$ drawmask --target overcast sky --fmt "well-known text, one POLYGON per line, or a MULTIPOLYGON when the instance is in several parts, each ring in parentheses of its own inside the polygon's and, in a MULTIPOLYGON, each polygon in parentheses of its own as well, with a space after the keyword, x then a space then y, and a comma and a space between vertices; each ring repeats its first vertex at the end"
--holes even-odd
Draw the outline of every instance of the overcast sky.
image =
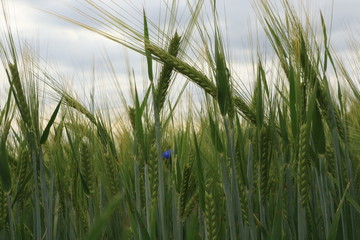
MULTIPOLYGON (((107 93, 114 90, 114 84, 106 84, 106 70, 104 56, 106 51, 116 69, 121 87, 125 92, 128 85, 126 74, 126 62, 124 58, 124 49, 117 44, 73 24, 45 12, 49 11, 57 14, 64 15, 76 20, 82 20, 79 14, 74 13, 69 5, 64 4, 64 1, 48 0, 13 0, 8 2, 12 21, 16 26, 19 38, 23 41, 27 41, 49 65, 56 66, 57 71, 70 77, 73 84, 81 92, 81 86, 89 86, 94 84, 97 89, 107 93), (90 78, 94 64, 99 78, 105 79, 101 81, 92 81, 90 78)), ((263 31, 255 29, 258 27, 254 11, 249 0, 217 0, 218 4, 226 6, 226 23, 227 28, 224 32, 227 38, 229 50, 232 54, 233 62, 243 68, 250 65, 243 56, 250 53, 248 42, 250 33, 256 38, 256 32, 260 42, 265 40, 263 31)), ((350 31, 355 38, 359 38, 360 14, 360 0, 318 0, 316 1, 304 1, 309 8, 309 12, 316 14, 322 11, 329 26, 331 22, 331 42, 340 51, 348 55, 347 42, 350 31)), ((164 0, 151 0, 145 1, 133 0, 132 2, 136 8, 140 10, 144 7, 150 20, 157 22, 164 16, 164 0)), ((141 72, 143 59, 138 54, 134 54, 129 51, 129 64, 137 73, 141 72)), ((134 20, 142 21, 142 15, 130 8, 128 4, 122 4, 123 1, 117 1, 121 5, 115 10, 122 14, 126 12, 130 13, 134 20)), ((188 12, 180 11, 179 18, 186 20, 188 12)), ((66 0, 68 4, 79 7, 76 0, 66 0)), ((180 10, 185 5, 185 1, 180 1, 180 10)), ((314 15, 316 21, 319 15, 314 15)), ((137 76, 137 79, 142 79, 142 76, 137 76)), ((1 83, 4 87, 4 79, 1 83)), ((280 2, 276 0, 271 2, 280 2)))

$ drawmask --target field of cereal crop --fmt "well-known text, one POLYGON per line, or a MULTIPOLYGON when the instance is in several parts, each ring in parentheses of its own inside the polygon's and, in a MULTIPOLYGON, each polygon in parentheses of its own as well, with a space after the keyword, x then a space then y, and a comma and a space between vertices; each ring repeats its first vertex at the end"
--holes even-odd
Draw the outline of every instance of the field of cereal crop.
MULTIPOLYGON (((58 16, 143 55, 146 66, 144 92, 140 92, 133 78, 124 113, 106 112, 99 108, 93 109, 60 84, 59 76, 48 72, 31 51, 27 53, 18 45, 14 29, 4 23, 0 45, 0 55, 9 91, 0 106, 0 239, 210 239, 358 239, 360 235, 360 80, 360 56, 351 68, 343 62, 329 41, 330 32, 321 12, 314 20, 317 28, 303 19, 288 1, 284 0, 277 9, 267 1, 254 1, 254 7, 274 56, 271 61, 254 52, 252 91, 248 95, 243 90, 229 58, 227 42, 217 17, 216 1, 211 1, 213 8, 211 29, 203 25, 200 19, 203 1, 189 4, 188 10, 192 16, 183 31, 177 30, 170 17, 167 31, 156 28, 145 12, 139 11, 140 29, 121 19, 102 1, 89 1, 85 3, 92 13, 79 11, 91 23, 58 16), (50 111, 49 117, 43 118, 42 91, 50 91, 57 104, 50 111), (202 94, 196 101, 190 96, 183 93, 177 82, 184 78, 202 94), (204 57, 200 65, 191 57, 194 52, 204 57), (169 93, 174 86, 179 88, 177 97, 170 97, 169 93), (192 33, 201 36, 196 45, 190 41, 192 33), (266 69, 269 64, 277 67, 271 75, 266 69), (43 82, 48 86, 45 90, 39 87, 43 82)), ((169 2, 168 15, 175 14, 176 8, 169 2)))

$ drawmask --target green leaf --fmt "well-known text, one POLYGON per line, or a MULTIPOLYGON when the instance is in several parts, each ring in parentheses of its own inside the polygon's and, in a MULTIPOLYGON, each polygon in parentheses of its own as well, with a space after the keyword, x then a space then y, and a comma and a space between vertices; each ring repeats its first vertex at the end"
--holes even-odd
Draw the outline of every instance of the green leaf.
POLYGON ((7 193, 10 190, 11 186, 11 179, 9 166, 8 161, 8 155, 6 149, 6 145, 4 139, 2 139, 0 147, 0 177, 3 188, 7 193))
POLYGON ((272 223, 271 235, 271 239, 282 239, 282 214, 283 205, 282 194, 283 194, 282 191, 281 183, 277 192, 275 208, 274 215, 272 223))
POLYGON ((350 186, 350 182, 349 182, 340 201, 338 206, 330 228, 330 231, 328 236, 328 240, 335 240, 337 235, 338 226, 340 219, 342 211, 342 206, 344 202, 347 192, 350 186))
POLYGON ((46 141, 49 135, 50 129, 53 124, 55 120, 61 105, 62 99, 61 99, 58 104, 53 113, 40 139, 40 144, 44 144, 46 141))
POLYGON ((97 218, 91 228, 86 238, 88 240, 95 240, 100 239, 104 228, 105 228, 109 221, 112 214, 120 202, 121 198, 120 197, 120 193, 116 195, 109 201, 109 202, 102 215, 97 218))
POLYGON ((11 99, 12 94, 11 93, 12 89, 12 85, 11 85, 8 93, 8 97, 6 103, 6 107, 3 108, 0 114, 0 126, 2 123, 3 119, 6 119, 3 121, 6 121, 10 109, 11 99))
POLYGON ((360 206, 358 202, 348 193, 347 192, 346 197, 347 201, 353 206, 356 211, 360 214, 360 206))
POLYGON ((0 140, 0 177, 3 188, 7 193, 10 190, 11 186, 11 178, 9 166, 8 161, 8 155, 6 147, 6 141, 8 134, 10 126, 10 122, 7 122, 4 127, 3 135, 0 140))

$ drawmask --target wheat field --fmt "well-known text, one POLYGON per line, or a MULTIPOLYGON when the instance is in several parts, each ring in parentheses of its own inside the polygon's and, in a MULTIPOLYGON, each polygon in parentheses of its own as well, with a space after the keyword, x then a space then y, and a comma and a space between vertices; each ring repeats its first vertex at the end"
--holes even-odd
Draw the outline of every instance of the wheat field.
MULTIPOLYGON (((94 109, 60 84, 61 79, 47 71, 40 63, 19 48, 14 30, 6 25, 0 45, 0 54, 9 88, 4 102, 0 103, 0 239, 210 239, 360 239, 360 207, 360 57, 356 58, 353 67, 346 65, 331 45, 328 28, 321 13, 316 16, 317 29, 302 18, 288 1, 282 0, 282 15, 267 0, 254 1, 256 12, 274 56, 270 63, 277 67, 274 74, 268 74, 265 67, 269 64, 259 53, 254 53, 252 91, 249 95, 243 91, 227 53, 228 48, 217 17, 216 1, 210 1, 213 5, 213 29, 206 29, 199 19, 203 0, 188 6, 192 17, 184 31, 177 30, 169 19, 169 30, 156 29, 143 10, 139 16, 142 25, 140 30, 118 17, 101 1, 85 1, 94 14, 78 11, 94 25, 59 15, 54 16, 69 21, 143 55, 146 66, 144 94, 140 93, 134 80, 130 91, 131 99, 124 104, 124 114, 115 117, 122 120, 115 124, 112 120, 116 112, 106 112, 99 108, 94 109), (176 89, 179 98, 170 97, 176 82, 184 78, 202 94, 198 101, 176 89), (48 91, 58 103, 53 109, 46 109, 41 103, 42 91, 48 91), (192 49, 203 56, 203 66, 196 64, 191 56, 192 49), (201 37, 197 44, 190 43, 191 36, 195 31, 201 37), (161 37, 161 41, 154 34, 154 28, 161 37), (43 90, 38 86, 44 83, 48 86, 43 90), (49 117, 41 117, 50 110, 49 117)), ((168 7, 169 17, 175 8, 168 7)))

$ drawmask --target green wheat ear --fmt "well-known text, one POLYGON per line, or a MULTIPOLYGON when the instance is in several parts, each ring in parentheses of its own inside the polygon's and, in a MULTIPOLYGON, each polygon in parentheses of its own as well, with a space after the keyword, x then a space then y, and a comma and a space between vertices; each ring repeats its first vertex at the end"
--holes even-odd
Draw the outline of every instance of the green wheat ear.
POLYGON ((94 192, 94 171, 93 169, 91 157, 91 153, 87 143, 83 141, 81 144, 80 153, 81 151, 80 160, 80 169, 81 179, 83 184, 83 188, 86 195, 89 196, 93 194, 94 192))
POLYGON ((209 175, 205 186, 205 217, 207 236, 210 240, 217 239, 217 235, 218 229, 216 215, 216 206, 215 199, 213 193, 213 184, 212 180, 210 176, 209 175))
POLYGON ((309 165, 310 163, 308 157, 308 133, 307 124, 302 124, 300 130, 300 142, 299 147, 300 145, 299 158, 299 172, 300 190, 301 202, 302 206, 306 206, 308 202, 310 184, 309 183, 309 170, 310 166, 309 165))
POLYGON ((231 112, 230 108, 232 105, 231 103, 232 99, 232 95, 230 85, 230 74, 228 69, 226 65, 226 62, 223 50, 221 39, 217 29, 215 36, 215 62, 216 66, 215 75, 216 83, 218 92, 217 97, 218 103, 220 110, 221 113, 224 117, 230 110, 231 112))
POLYGON ((170 65, 175 69, 182 74, 186 76, 192 81, 204 90, 205 92, 214 97, 218 96, 217 95, 216 87, 211 80, 202 73, 193 67, 181 60, 173 56, 169 53, 168 52, 149 43, 145 43, 145 48, 154 55, 158 57, 162 62, 170 65))
POLYGON ((260 135, 260 190, 262 194, 262 201, 263 203, 267 200, 269 192, 269 173, 270 169, 269 150, 269 136, 268 127, 264 126, 261 128, 260 135))
POLYGON ((28 185, 26 179, 31 169, 29 164, 31 159, 30 158, 30 154, 26 146, 24 146, 20 154, 18 164, 18 171, 17 169, 18 175, 18 188, 23 189, 19 194, 18 198, 20 201, 24 198, 26 197, 26 186, 28 185))
POLYGON ((157 199, 158 191, 158 172, 157 157, 155 139, 154 133, 151 137, 150 146, 150 159, 148 163, 149 169, 149 175, 151 194, 152 204, 155 205, 157 199))
MULTIPOLYGON (((156 92, 158 111, 160 112, 163 107, 167 93, 172 75, 173 70, 173 66, 166 62, 164 62, 159 78, 158 82, 158 86, 156 90, 156 92)), ((179 51, 180 44, 181 42, 181 38, 178 34, 177 32, 176 32, 170 42, 170 44, 168 48, 168 53, 172 56, 176 57, 179 51)))
POLYGON ((192 163, 190 162, 188 162, 185 166, 183 170, 183 177, 181 186, 180 197, 180 215, 184 218, 186 210, 187 201, 189 197, 188 195, 189 193, 190 181, 192 167, 192 163))
POLYGON ((114 159, 110 151, 108 150, 104 152, 104 154, 103 158, 105 167, 105 171, 108 181, 108 186, 112 195, 115 196, 119 191, 118 176, 118 172, 116 164, 114 159))
POLYGON ((13 64, 9 63, 9 66, 11 74, 11 82, 13 86, 15 91, 14 92, 15 99, 17 100, 17 103, 22 119, 29 130, 32 128, 32 124, 30 111, 27 103, 23 88, 21 83, 20 76, 17 64, 13 64))

